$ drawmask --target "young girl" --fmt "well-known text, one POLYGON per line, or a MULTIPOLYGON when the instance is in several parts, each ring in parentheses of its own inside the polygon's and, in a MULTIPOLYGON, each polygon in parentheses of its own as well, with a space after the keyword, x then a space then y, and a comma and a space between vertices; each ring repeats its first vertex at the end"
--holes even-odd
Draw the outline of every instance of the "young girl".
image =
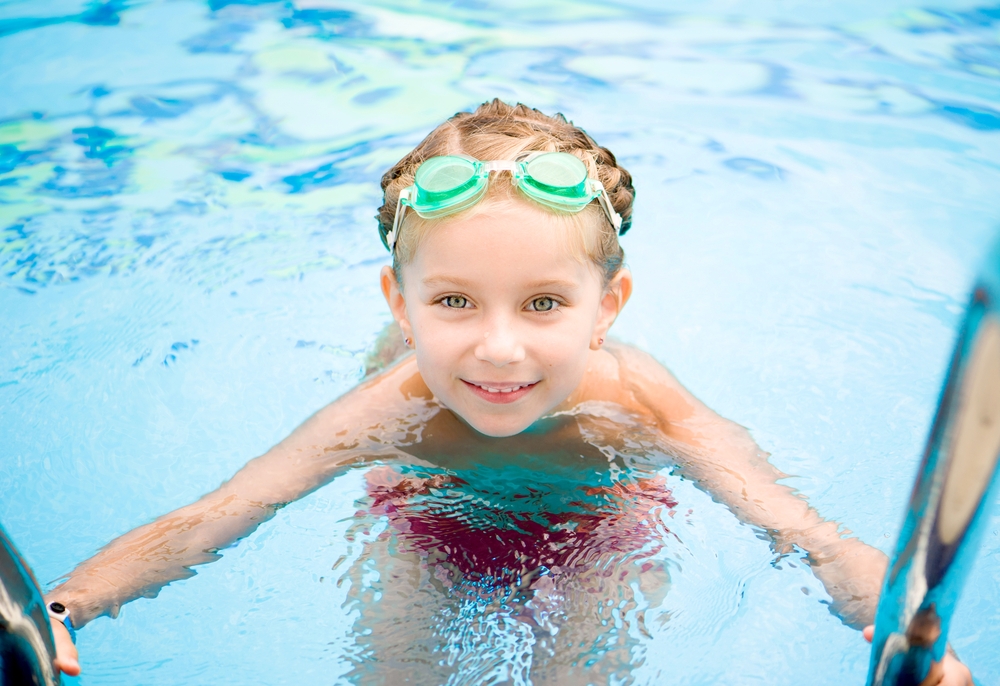
MULTIPOLYGON (((284 504, 302 497, 354 466, 365 465, 370 505, 359 517, 377 515, 389 524, 363 557, 378 561, 383 592, 393 596, 392 619, 408 628, 406 635, 379 639, 375 594, 363 603, 353 681, 387 683, 408 680, 441 683, 456 675, 469 682, 545 680, 629 680, 630 632, 610 633, 601 617, 610 600, 655 607, 669 580, 656 558, 670 536, 662 520, 679 505, 659 473, 669 465, 730 508, 739 519, 767 532, 778 551, 802 548, 844 622, 859 628, 871 623, 886 563, 885 555, 855 539, 840 537, 837 523, 825 520, 786 485, 746 430, 706 408, 650 355, 608 339, 609 329, 628 300, 634 285, 618 240, 631 224, 633 189, 630 176, 607 150, 565 119, 496 100, 445 121, 383 177, 384 202, 378 217, 381 237, 394 259, 381 273, 381 288, 398 327, 398 336, 384 336, 376 356, 382 362, 361 384, 314 415, 285 439, 200 500, 122 536, 76 568, 47 598, 66 607, 76 628, 136 598, 154 596, 166 583, 191 576, 191 567, 218 559, 218 551, 246 536, 284 504), (483 651, 443 658, 474 643, 461 636, 475 624, 483 651)), ((75 649, 59 624, 57 668, 78 674, 75 649)), ((948 657, 949 683, 964 683, 969 672, 948 657)))

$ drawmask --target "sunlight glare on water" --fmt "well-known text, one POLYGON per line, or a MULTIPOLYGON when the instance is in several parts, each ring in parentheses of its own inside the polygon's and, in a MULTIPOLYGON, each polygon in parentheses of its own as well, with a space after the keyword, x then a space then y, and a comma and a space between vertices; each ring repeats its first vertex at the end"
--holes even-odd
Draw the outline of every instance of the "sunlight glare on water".
MULTIPOLYGON (((565 114, 612 150, 633 175, 638 193, 633 225, 623 244, 638 286, 614 333, 655 355, 710 407, 748 428, 773 461, 822 513, 883 551, 893 543, 973 274, 1000 215, 1000 6, 967 2, 772 2, 433 2, 0 0, 0 519, 47 587, 110 540, 208 492, 360 379, 365 355, 389 319, 376 276, 388 258, 375 229, 380 175, 447 116, 495 97, 565 114)), ((595 683, 861 683, 869 655, 861 637, 827 611, 828 596, 798 554, 776 557, 767 539, 673 471, 671 457, 651 445, 592 442, 600 470, 562 473, 539 454, 501 465, 483 458, 462 469, 428 463, 354 470, 294 504, 197 574, 80 632, 85 684, 372 683, 390 673, 418 683, 542 683, 560 678, 553 655, 575 649, 595 683), (552 565, 532 532, 551 525, 588 566, 633 580, 622 598, 589 591, 569 597, 521 597, 504 590, 513 560, 472 575, 462 572, 476 550, 496 561, 520 545, 534 567, 552 565), (586 535, 590 515, 628 498, 645 498, 647 519, 608 535, 586 535), (405 514, 391 510, 402 478, 429 484, 405 514), (537 501, 511 505, 525 483, 541 484, 537 501), (477 535, 504 530, 499 547, 477 535), (536 519, 552 509, 563 520, 536 519)), ((999 512, 994 517, 952 629, 952 642, 982 684, 1000 682, 999 512)), ((582 430, 607 418, 592 408, 574 418, 582 430)))

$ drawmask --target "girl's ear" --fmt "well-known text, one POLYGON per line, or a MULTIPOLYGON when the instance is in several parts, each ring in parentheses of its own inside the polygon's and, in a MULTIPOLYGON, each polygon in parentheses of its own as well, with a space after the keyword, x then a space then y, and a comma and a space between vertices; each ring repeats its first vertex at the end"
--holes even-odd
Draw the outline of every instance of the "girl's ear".
POLYGON ((404 340, 413 340, 412 328, 407 317, 405 301, 394 271, 390 265, 382 268, 380 276, 381 289, 392 314, 401 330, 404 340))
POLYGON ((598 315, 590 345, 590 349, 599 350, 608 336, 608 331, 632 294, 633 282, 632 276, 629 270, 623 267, 613 278, 606 288, 599 305, 598 315))

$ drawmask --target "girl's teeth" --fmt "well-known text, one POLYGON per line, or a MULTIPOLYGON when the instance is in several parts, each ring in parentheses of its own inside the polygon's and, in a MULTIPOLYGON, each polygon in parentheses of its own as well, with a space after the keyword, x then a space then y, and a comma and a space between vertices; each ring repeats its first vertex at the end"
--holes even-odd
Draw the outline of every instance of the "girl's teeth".
POLYGON ((490 393, 510 393, 514 391, 518 390, 524 386, 510 387, 512 388, 501 389, 485 386, 480 387, 486 390, 490 393))

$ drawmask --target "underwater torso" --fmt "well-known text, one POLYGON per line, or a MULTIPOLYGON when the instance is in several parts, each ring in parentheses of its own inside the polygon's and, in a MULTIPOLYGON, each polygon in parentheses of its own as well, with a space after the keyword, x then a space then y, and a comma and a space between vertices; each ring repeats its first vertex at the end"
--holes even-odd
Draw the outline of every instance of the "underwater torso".
POLYGON ((609 556, 655 556, 670 533, 664 522, 674 516, 678 505, 662 471, 671 464, 660 456, 616 450, 603 430, 589 414, 564 417, 537 431, 540 445, 552 444, 542 437, 557 437, 558 448, 547 453, 486 451, 478 455, 435 455, 419 450, 423 459, 372 468, 367 474, 370 514, 385 517, 400 552, 415 553, 429 562, 444 563, 463 577, 488 583, 519 584, 541 574, 564 574, 591 568, 609 556))
POLYGON ((344 609, 357 612, 355 661, 348 678, 354 683, 631 683, 633 667, 643 661, 647 610, 655 610, 658 623, 671 614, 661 608, 671 585, 669 570, 690 555, 673 528, 690 524, 691 509, 679 504, 673 489, 692 490, 672 473, 677 461, 653 430, 612 404, 588 403, 570 412, 546 418, 519 435, 501 440, 470 436, 447 411, 430 418, 401 418, 397 457, 365 468, 366 487, 348 537, 363 544, 345 576, 351 580, 351 599, 344 609))

